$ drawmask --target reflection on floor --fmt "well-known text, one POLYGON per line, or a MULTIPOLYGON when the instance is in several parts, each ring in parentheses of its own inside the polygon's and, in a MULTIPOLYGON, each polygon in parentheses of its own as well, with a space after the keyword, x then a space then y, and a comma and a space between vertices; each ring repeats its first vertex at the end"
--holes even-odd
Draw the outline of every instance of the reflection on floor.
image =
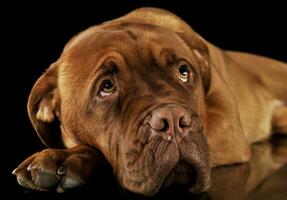
MULTIPOLYGON (((164 200, 168 199, 183 200, 257 200, 287 200, 287 137, 277 136, 277 137, 267 142, 255 144, 252 147, 252 159, 249 163, 225 166, 212 169, 212 185, 208 191, 200 194, 194 194, 181 192, 175 193, 169 190, 152 198, 145 198, 141 196, 128 193, 118 186, 112 175, 111 171, 108 170, 100 176, 95 176, 91 182, 84 187, 78 189, 74 189, 68 192, 61 194, 57 194, 54 192, 46 193, 27 190, 19 186, 16 187, 21 191, 18 194, 29 193, 29 199, 40 199, 44 198, 53 199, 73 199, 79 196, 81 200, 84 194, 85 197, 94 197, 91 199, 117 199, 130 200, 149 199, 164 200)), ((16 186, 16 183, 13 178, 13 180, 16 186)))
POLYGON ((208 192, 209 199, 228 200, 241 200, 245 199, 250 200, 261 200, 265 199, 272 200, 280 200, 287 199, 287 138, 282 136, 277 136, 270 142, 259 143, 252 146, 252 159, 250 163, 229 166, 214 168, 212 172, 212 185, 208 192))

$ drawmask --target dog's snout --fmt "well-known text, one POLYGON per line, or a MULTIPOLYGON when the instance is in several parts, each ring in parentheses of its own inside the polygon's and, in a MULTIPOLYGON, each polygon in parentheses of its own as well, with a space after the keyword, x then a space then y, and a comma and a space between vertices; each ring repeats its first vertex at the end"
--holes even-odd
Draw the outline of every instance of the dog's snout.
POLYGON ((170 136, 174 134, 174 132, 182 133, 184 130, 184 128, 190 126, 191 122, 191 118, 189 114, 184 108, 177 106, 166 106, 157 109, 152 112, 151 117, 148 123, 149 123, 152 129, 157 132, 164 133, 168 134, 170 136))

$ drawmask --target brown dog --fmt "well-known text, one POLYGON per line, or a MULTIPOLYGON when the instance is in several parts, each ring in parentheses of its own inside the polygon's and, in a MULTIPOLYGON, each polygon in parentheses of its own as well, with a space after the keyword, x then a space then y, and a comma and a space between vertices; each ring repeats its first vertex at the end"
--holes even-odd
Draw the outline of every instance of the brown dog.
POLYGON ((30 95, 28 105, 29 117, 42 142, 50 148, 33 155, 20 164, 14 171, 20 185, 37 190, 47 190, 57 187, 58 192, 84 184, 101 162, 101 152, 109 162, 120 184, 128 190, 145 195, 154 195, 162 188, 174 184, 189 186, 191 192, 202 192, 208 188, 210 180, 210 166, 247 162, 250 158, 249 144, 268 138, 273 128, 282 132, 287 132, 287 109, 284 104, 287 99, 287 87, 285 81, 287 77, 287 64, 267 58, 249 54, 222 50, 205 41, 182 20, 173 14, 163 10, 151 8, 143 8, 134 11, 125 16, 88 29, 74 37, 66 46, 61 56, 39 79, 34 86, 30 95), (54 149, 64 146, 68 149, 54 149))

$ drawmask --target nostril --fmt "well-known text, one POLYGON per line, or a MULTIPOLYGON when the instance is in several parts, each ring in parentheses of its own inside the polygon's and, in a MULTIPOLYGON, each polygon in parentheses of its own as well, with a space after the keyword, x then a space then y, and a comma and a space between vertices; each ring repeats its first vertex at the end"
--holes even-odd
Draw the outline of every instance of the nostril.
POLYGON ((162 132, 165 132, 170 128, 169 119, 161 115, 161 113, 156 113, 152 115, 150 120, 148 121, 150 122, 148 122, 152 129, 162 132))
POLYGON ((179 121, 179 127, 182 128, 186 127, 186 126, 183 120, 183 117, 181 117, 179 121))
POLYGON ((167 131, 169 128, 169 124, 167 120, 168 119, 162 119, 163 126, 161 126, 163 127, 159 130, 164 132, 167 131))
POLYGON ((170 133, 174 131, 178 131, 182 132, 184 128, 189 127, 191 123, 191 117, 188 112, 184 109, 179 107, 173 106, 168 106, 160 108, 159 108, 153 111, 149 118, 147 119, 149 124, 152 129, 157 131, 160 132, 166 132, 170 133))
POLYGON ((182 128, 189 126, 191 122, 191 119, 185 116, 182 116, 179 121, 179 127, 182 128))

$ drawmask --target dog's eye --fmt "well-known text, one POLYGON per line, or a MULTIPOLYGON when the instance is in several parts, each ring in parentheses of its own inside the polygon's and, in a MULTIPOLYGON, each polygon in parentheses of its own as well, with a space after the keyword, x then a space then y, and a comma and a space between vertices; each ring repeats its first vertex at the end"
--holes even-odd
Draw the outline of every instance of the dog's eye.
POLYGON ((115 86, 113 84, 111 80, 107 79, 103 81, 100 88, 100 94, 99 92, 100 96, 102 96, 103 97, 111 95, 115 90, 115 86))
POLYGON ((183 82, 187 82, 189 79, 190 71, 189 67, 187 63, 181 63, 179 66, 178 71, 179 71, 178 75, 179 79, 183 81, 183 82))

